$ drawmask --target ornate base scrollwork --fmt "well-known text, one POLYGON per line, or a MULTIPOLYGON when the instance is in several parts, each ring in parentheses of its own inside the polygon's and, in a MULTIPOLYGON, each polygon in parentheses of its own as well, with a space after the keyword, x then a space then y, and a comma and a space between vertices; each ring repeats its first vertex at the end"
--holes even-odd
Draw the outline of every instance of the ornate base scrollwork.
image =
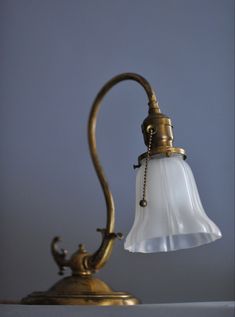
MULTIPOLYGON (((58 248, 58 243, 62 240, 58 237, 55 237, 51 243, 51 251, 54 259, 59 268, 59 275, 63 275, 66 267, 69 267, 72 271, 72 275, 64 278, 59 281, 46 292, 35 292, 22 299, 21 304, 44 305, 123 305, 134 305, 139 303, 139 300, 127 293, 123 292, 114 292, 106 283, 99 279, 93 277, 92 273, 93 273, 98 269, 92 269, 92 262, 88 262, 93 258, 85 249, 84 245, 80 244, 78 249, 68 260, 66 257, 68 253, 67 250, 58 248)), ((106 229, 96 229, 103 234, 102 235, 103 241, 115 240, 115 238, 122 239, 123 235, 120 233, 110 233, 106 232, 106 229)))

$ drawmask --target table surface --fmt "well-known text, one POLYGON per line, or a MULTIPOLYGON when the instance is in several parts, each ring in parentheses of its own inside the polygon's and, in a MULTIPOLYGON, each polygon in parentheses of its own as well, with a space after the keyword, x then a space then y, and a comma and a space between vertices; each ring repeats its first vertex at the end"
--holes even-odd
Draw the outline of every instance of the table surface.
POLYGON ((88 306, 65 306, 55 305, 51 306, 47 305, 12 305, 4 304, 0 305, 0 316, 3 317, 75 317, 119 317, 123 316, 134 317, 144 317, 142 316, 151 317, 194 317, 235 317, 235 302, 196 302, 192 303, 150 304, 146 304, 131 306, 110 306, 106 307, 88 306))

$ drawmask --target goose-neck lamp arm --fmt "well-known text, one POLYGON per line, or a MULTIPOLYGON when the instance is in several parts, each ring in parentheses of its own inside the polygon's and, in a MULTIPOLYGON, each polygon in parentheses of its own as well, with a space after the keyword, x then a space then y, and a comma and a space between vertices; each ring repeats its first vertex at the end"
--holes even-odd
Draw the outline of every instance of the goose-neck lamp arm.
POLYGON ((107 221, 105 229, 96 229, 101 232, 103 237, 102 242, 99 248, 95 253, 91 255, 86 258, 86 265, 89 270, 95 271, 103 267, 109 258, 111 254, 115 238, 122 238, 122 234, 119 233, 115 234, 114 232, 115 218, 115 208, 112 194, 100 163, 98 156, 96 142, 96 126, 98 114, 102 101, 104 97, 112 88, 114 86, 120 82, 127 80, 131 80, 135 81, 141 85, 144 89, 147 95, 149 108, 152 111, 156 113, 161 113, 156 98, 154 91, 146 79, 139 75, 134 73, 124 73, 114 77, 103 86, 97 95, 93 103, 89 118, 88 129, 88 136, 89 146, 90 152, 95 169, 102 188, 105 199, 107 212, 107 221))

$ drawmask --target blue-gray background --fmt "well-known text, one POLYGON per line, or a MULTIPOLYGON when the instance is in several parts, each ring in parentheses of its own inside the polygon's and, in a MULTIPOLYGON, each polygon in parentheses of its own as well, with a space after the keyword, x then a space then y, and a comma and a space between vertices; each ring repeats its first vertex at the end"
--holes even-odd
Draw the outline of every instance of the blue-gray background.
MULTIPOLYGON (((131 71, 139 73, 146 77, 157 90, 162 111, 172 118, 175 129, 175 144, 187 150, 189 163, 193 169, 203 204, 208 214, 223 231, 223 239, 203 247, 164 254, 130 254, 123 250, 123 242, 117 242, 112 257, 104 269, 98 274, 116 290, 129 291, 146 302, 159 302, 231 300, 234 294, 233 283, 234 227, 233 206, 233 113, 234 109, 233 88, 233 35, 234 3, 230 0, 82 0, 0 1, 0 51, 1 159, 0 164, 1 204, 1 259, 0 263, 1 299, 18 299, 32 291, 45 290, 58 280, 57 269, 49 253, 49 243, 54 235, 62 235, 65 246, 72 253, 82 241, 89 251, 94 251, 100 242, 99 235, 95 230, 105 225, 105 203, 88 152, 86 133, 87 120, 91 104, 100 87, 113 76, 122 72, 131 71)), ((134 82, 125 82, 114 88, 105 100, 98 122, 97 138, 100 155, 115 198, 117 214, 116 230, 127 234, 134 219, 135 173, 132 168, 139 154, 145 150, 139 125, 148 112, 144 90, 134 82)))

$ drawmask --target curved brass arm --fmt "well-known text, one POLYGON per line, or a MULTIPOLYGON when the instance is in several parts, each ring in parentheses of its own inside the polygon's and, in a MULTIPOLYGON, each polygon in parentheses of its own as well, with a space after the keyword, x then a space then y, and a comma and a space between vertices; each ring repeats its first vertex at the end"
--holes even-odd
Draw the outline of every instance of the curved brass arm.
POLYGON ((86 265, 88 269, 92 271, 96 271, 102 267, 106 263, 109 258, 111 254, 114 242, 115 237, 121 237, 121 234, 114 234, 115 214, 115 208, 112 194, 105 176, 97 154, 96 137, 96 126, 97 118, 101 103, 104 97, 109 91, 115 85, 122 81, 127 80, 132 80, 137 82, 144 88, 149 100, 149 109, 154 111, 156 113, 160 112, 154 91, 146 79, 139 75, 134 73, 124 73, 114 77, 105 84, 101 89, 97 95, 93 103, 89 118, 88 127, 88 139, 90 152, 95 169, 100 183, 102 188, 105 199, 107 211, 107 221, 105 229, 100 229, 97 231, 101 231, 103 236, 101 244, 97 251, 93 254, 88 256, 86 260, 86 265))

